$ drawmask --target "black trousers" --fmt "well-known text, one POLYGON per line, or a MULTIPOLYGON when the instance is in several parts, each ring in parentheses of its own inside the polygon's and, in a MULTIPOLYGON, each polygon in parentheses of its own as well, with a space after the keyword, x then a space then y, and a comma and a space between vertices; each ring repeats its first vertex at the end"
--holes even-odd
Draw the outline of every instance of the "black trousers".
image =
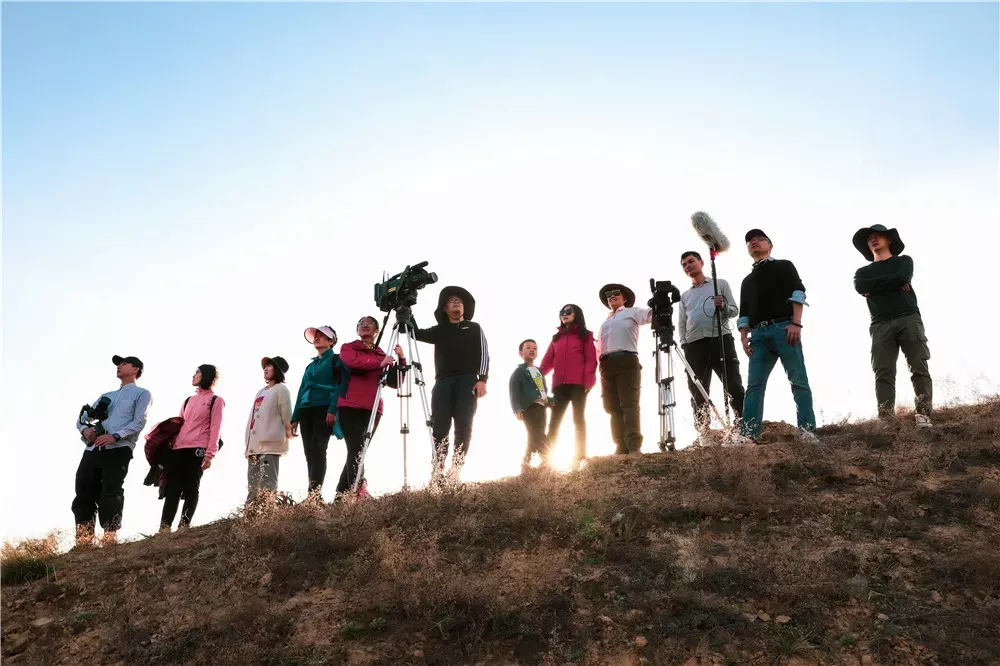
POLYGON ((575 459, 580 460, 586 458, 586 433, 585 410, 587 393, 583 385, 561 384, 553 389, 555 403, 551 409, 551 414, 549 418, 548 440, 551 447, 556 442, 562 418, 571 403, 573 408, 573 419, 576 437, 575 442, 575 459))
POLYGON ((448 434, 454 423, 454 451, 453 464, 461 465, 468 452, 472 434, 473 421, 477 409, 478 399, 474 393, 474 387, 478 380, 477 376, 472 374, 442 378, 436 381, 432 391, 431 403, 434 438, 438 465, 442 465, 448 453, 449 445, 448 434))
MULTIPOLYGON (((344 436, 347 452, 345 463, 336 490, 339 494, 350 489, 355 478, 359 472, 360 459, 364 443, 364 437, 371 415, 371 410, 357 408, 339 407, 338 412, 338 417, 344 436)), ((376 413, 372 435, 374 436, 381 418, 381 414, 376 413)), ((363 469, 361 469, 361 479, 364 480, 363 469)))
POLYGON ((199 502, 200 483, 203 475, 202 464, 204 460, 205 448, 185 448, 168 451, 165 468, 166 478, 165 496, 161 519, 161 526, 171 526, 176 515, 182 493, 184 499, 179 526, 189 526, 199 502))
POLYGON ((95 517, 99 517, 101 527, 106 531, 117 531, 121 525, 124 500, 123 485, 133 453, 130 447, 125 446, 109 449, 101 447, 84 452, 77 470, 75 480, 75 497, 72 503, 72 509, 76 524, 92 530, 95 522, 95 517))
MULTIPOLYGON (((736 418, 742 418, 745 392, 740 374, 739 360, 737 355, 733 335, 724 335, 723 340, 725 351, 725 367, 720 356, 719 337, 703 338, 682 346, 684 354, 706 391, 710 392, 713 371, 722 380, 723 366, 726 370, 729 394, 728 399, 736 418)), ((710 418, 708 404, 689 376, 687 380, 696 425, 698 429, 709 426, 710 418)))
POLYGON ((326 425, 327 407, 321 406, 303 408, 300 412, 300 423, 303 446, 307 464, 308 488, 309 492, 321 490, 327 471, 327 451, 332 429, 326 425))
POLYGON ((547 457, 549 450, 548 440, 546 434, 547 408, 536 402, 525 409, 521 416, 527 431, 527 445, 523 463, 528 464, 534 453, 538 453, 543 459, 547 457))
POLYGON ((607 357, 601 360, 599 365, 601 374, 602 396, 605 410, 610 416, 612 436, 616 446, 616 453, 623 454, 639 452, 643 441, 640 422, 641 365, 636 354, 621 354, 607 357))

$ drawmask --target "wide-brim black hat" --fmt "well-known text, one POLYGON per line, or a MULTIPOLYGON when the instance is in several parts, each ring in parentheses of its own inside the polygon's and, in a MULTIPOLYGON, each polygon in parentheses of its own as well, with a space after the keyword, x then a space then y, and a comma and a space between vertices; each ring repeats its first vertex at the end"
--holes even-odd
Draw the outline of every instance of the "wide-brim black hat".
POLYGON ((630 289, 622 284, 614 283, 603 285, 599 293, 599 297, 604 305, 610 309, 605 294, 609 291, 616 289, 621 291, 625 298, 625 307, 633 307, 636 299, 635 293, 630 289))
POLYGON ((267 367, 268 365, 273 364, 282 374, 286 374, 289 369, 289 365, 283 357, 277 356, 272 357, 264 357, 261 361, 262 369, 267 367))
POLYGON ((868 246, 867 241, 868 236, 874 232, 883 233, 887 235, 889 239, 889 248, 890 252, 893 256, 897 256, 905 249, 905 245, 901 240, 898 232, 896 228, 888 229, 883 225, 876 224, 869 227, 859 229, 853 236, 853 243, 857 250, 869 261, 874 261, 874 255, 868 246))
POLYGON ((461 299, 464 307, 463 314, 463 320, 470 321, 474 318, 476 302, 474 298, 468 290, 458 286, 446 286, 441 291, 439 295, 438 304, 434 314, 438 323, 446 323, 448 319, 444 311, 444 307, 448 299, 454 296, 461 299))

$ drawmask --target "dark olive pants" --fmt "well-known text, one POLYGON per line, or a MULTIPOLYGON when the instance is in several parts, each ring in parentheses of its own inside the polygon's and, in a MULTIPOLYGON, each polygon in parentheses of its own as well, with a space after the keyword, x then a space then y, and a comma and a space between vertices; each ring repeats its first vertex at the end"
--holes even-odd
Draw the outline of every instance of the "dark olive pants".
POLYGON ((641 367, 637 354, 626 353, 611 355, 600 360, 600 367, 603 407, 610 416, 612 437, 616 447, 616 453, 625 454, 640 451, 643 439, 640 424, 640 379, 641 367))
POLYGON ((891 417, 895 411, 895 381, 898 357, 901 349, 907 362, 915 395, 916 412, 931 417, 933 390, 928 365, 930 354, 920 313, 914 313, 871 324, 870 331, 872 340, 871 361, 875 377, 875 389, 879 415, 883 417, 891 417))

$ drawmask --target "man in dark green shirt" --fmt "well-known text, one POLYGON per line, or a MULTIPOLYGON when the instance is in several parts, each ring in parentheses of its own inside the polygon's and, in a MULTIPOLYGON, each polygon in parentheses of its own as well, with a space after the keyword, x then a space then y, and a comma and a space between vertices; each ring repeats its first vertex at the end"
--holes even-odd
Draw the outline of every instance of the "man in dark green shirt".
POLYGON ((857 231, 853 238, 853 244, 871 264, 856 270, 854 281, 855 290, 866 298, 871 317, 870 333, 872 340, 871 361, 876 380, 875 390, 879 416, 884 419, 892 419, 895 409, 895 380, 898 355, 901 349, 907 361, 915 394, 916 424, 920 427, 931 427, 932 383, 928 367, 930 354, 915 294, 912 287, 913 261, 910 256, 899 256, 905 247, 896 229, 887 229, 884 225, 876 224, 857 231))

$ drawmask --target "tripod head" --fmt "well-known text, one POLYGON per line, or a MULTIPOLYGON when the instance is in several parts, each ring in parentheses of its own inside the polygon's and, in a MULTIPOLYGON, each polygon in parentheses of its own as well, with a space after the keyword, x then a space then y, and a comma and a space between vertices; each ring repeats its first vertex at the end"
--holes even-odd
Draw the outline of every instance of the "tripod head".
POLYGON ((657 340, 657 348, 665 352, 674 342, 674 326, 672 321, 673 309, 673 304, 680 301, 680 290, 669 281, 656 281, 650 277, 650 286, 652 295, 647 304, 653 311, 653 318, 651 325, 654 336, 657 340))

